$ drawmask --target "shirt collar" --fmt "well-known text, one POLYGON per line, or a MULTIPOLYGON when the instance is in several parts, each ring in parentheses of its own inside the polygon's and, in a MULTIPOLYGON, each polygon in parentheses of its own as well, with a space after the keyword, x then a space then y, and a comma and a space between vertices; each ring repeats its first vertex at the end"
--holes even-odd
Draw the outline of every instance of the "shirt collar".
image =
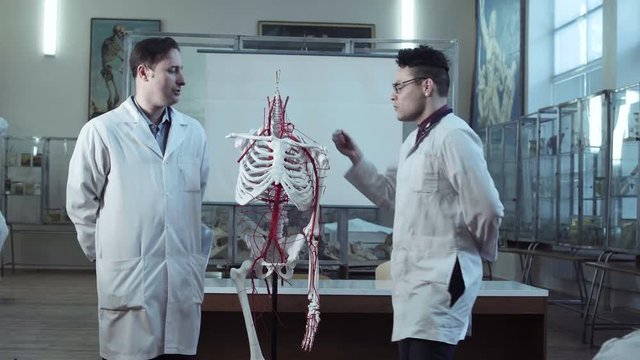
MULTIPOLYGON (((164 125, 170 124, 171 120, 172 107, 167 106, 163 111, 162 115, 162 119, 158 125, 161 129, 164 125)), ((143 119, 150 125, 154 124, 148 117, 136 101, 134 96, 130 97, 143 119)))
POLYGON ((447 106, 446 104, 441 107, 428 116, 427 118, 418 125, 418 128, 422 131, 424 131, 431 123, 435 123, 437 122, 447 115, 453 111, 452 109, 447 106))

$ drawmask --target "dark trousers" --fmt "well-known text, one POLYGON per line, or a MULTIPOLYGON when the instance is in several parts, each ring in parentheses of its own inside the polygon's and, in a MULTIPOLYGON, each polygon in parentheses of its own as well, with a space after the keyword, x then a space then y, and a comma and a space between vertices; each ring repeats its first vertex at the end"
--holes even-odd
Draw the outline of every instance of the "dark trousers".
MULTIPOLYGON (((168 354, 164 354, 149 360, 195 360, 197 356, 193 355, 186 355, 168 354)), ((106 359, 102 358, 104 359, 102 360, 108 360, 106 359)))
POLYGON ((456 345, 440 342, 421 339, 408 338, 399 341, 399 348, 400 360, 452 360, 456 345))

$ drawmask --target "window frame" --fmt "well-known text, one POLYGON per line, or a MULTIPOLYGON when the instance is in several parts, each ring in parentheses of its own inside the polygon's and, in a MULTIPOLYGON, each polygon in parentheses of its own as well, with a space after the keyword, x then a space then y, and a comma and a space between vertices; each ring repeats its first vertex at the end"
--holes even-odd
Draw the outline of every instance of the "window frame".
MULTIPOLYGON (((588 0, 583 0, 584 4, 587 8, 584 14, 579 15, 567 21, 561 25, 556 27, 554 22, 553 35, 552 33, 554 47, 553 66, 553 76, 552 83, 561 82, 592 71, 602 67, 602 56, 589 61, 587 47, 584 48, 585 54, 581 54, 578 56, 584 56, 586 60, 585 63, 561 72, 556 72, 556 60, 558 55, 555 50, 559 33, 564 30, 580 21, 584 20, 586 24, 586 35, 589 40, 589 31, 588 20, 589 16, 598 11, 603 9, 603 2, 595 7, 588 9, 588 0)), ((555 0, 555 2, 560 1, 564 1, 562 0, 555 0)))
MULTIPOLYGON (((601 89, 601 82, 595 80, 603 69, 603 53, 600 57, 589 60, 588 55, 589 48, 588 43, 583 50, 585 54, 577 54, 578 58, 583 56, 585 63, 581 63, 579 58, 580 65, 556 73, 556 60, 559 55, 556 51, 556 46, 559 33, 570 26, 574 26, 580 21, 585 21, 586 25, 586 36, 589 40, 590 33, 588 23, 588 17, 600 10, 603 17, 601 24, 604 24, 604 4, 602 3, 594 7, 575 17, 564 22, 562 25, 555 27, 555 18, 551 36, 553 43, 553 62, 551 65, 551 76, 550 80, 551 88, 551 98, 553 102, 557 103, 566 101, 568 99, 582 97, 601 89), (567 92, 567 85, 575 90, 567 92), (569 85, 572 81, 575 85, 569 85)), ((588 7, 588 0, 583 0, 584 5, 588 7)), ((600 41, 604 42, 602 38, 600 41)))

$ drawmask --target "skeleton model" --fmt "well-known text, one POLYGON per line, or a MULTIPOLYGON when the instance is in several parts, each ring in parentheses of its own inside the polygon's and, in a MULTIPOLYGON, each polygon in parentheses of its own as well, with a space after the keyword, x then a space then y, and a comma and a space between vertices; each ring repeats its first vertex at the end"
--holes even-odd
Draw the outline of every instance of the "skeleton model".
MULTIPOLYGON (((107 110, 112 110, 120 103, 119 94, 114 77, 113 70, 113 66, 117 60, 122 64, 123 58, 122 42, 126 31, 124 26, 118 24, 113 27, 113 31, 112 35, 104 39, 101 48, 102 67, 101 74, 105 82, 106 87, 108 91, 107 110)), ((122 72, 122 65, 119 71, 122 72)))
POLYGON ((291 278, 302 247, 306 242, 309 250, 308 305, 306 330, 301 346, 306 352, 311 349, 320 319, 319 296, 317 286, 319 273, 318 262, 318 248, 319 226, 318 222, 319 200, 324 173, 329 168, 327 150, 302 134, 294 131, 294 125, 286 120, 285 112, 288 96, 283 103, 278 89, 279 71, 276 75, 276 86, 274 98, 268 99, 268 113, 262 128, 247 134, 230 134, 226 137, 236 139, 236 147, 242 149, 235 198, 241 206, 257 202, 267 203, 269 209, 266 218, 269 222, 268 231, 258 227, 241 226, 239 230, 251 250, 252 259, 244 261, 240 269, 231 269, 231 276, 237 288, 249 339, 251 360, 263 359, 251 314, 245 283, 246 276, 252 271, 259 280, 276 275, 285 280, 291 278), (289 236, 286 232, 287 214, 287 204, 292 204, 300 211, 311 211, 311 218, 307 226, 300 233, 289 236))

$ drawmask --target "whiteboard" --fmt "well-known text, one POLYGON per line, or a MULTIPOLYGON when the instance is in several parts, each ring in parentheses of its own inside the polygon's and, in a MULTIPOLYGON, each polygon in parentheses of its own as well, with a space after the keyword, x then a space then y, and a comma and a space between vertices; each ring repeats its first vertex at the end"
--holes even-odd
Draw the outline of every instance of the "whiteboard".
POLYGON ((325 182, 325 190, 321 198, 321 205, 363 206, 372 204, 344 179, 344 175, 351 165, 351 161, 336 150, 331 139, 332 133, 337 129, 343 129, 352 136, 367 158, 375 164, 380 172, 396 162, 402 139, 402 125, 397 119, 390 100, 396 68, 395 58, 360 57, 352 56, 324 56, 242 53, 206 53, 205 103, 203 124, 209 143, 210 175, 204 197, 205 202, 235 202, 235 188, 238 171, 237 161, 241 154, 234 146, 234 140, 224 138, 230 132, 245 133, 262 126, 267 106, 267 97, 272 98, 275 90, 275 72, 281 70, 279 88, 283 100, 289 95, 287 110, 288 119, 300 131, 328 149, 330 165, 325 182))

